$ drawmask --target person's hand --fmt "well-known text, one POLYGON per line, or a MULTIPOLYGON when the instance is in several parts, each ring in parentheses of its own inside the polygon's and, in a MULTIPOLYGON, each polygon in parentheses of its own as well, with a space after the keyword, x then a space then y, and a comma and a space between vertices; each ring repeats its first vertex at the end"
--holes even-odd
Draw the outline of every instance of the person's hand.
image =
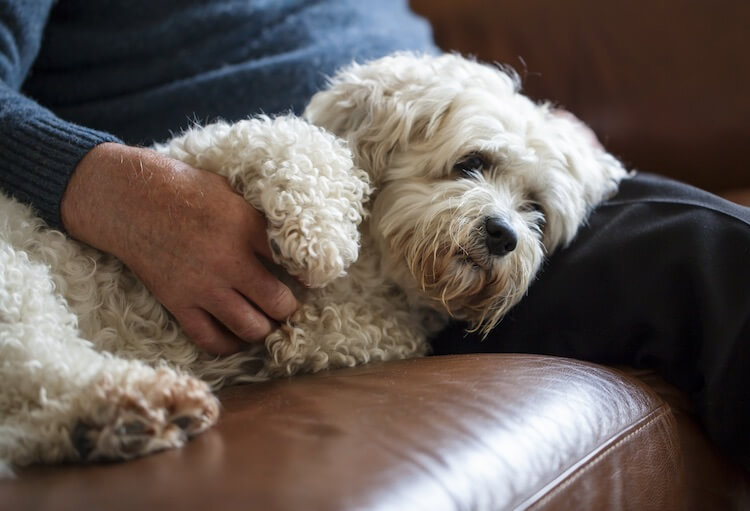
POLYGON ((262 341, 271 329, 273 320, 282 320, 295 311, 297 304, 292 292, 272 275, 259 260, 259 256, 271 259, 265 233, 265 221, 262 215, 231 189, 227 181, 219 175, 193 168, 181 162, 161 156, 153 151, 111 143, 95 146, 79 163, 68 185, 61 204, 62 223, 71 236, 121 259, 174 316, 188 336, 201 348, 216 354, 227 354, 241 350, 244 342, 262 341))

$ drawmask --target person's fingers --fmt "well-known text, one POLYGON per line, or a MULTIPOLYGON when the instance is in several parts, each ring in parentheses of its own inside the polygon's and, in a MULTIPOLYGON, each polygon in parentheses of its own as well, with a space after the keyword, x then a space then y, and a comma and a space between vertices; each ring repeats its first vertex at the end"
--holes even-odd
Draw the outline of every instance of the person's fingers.
POLYGON ((270 318, 281 321, 289 317, 298 308, 298 303, 291 290, 274 276, 274 275, 258 261, 252 266, 252 279, 240 283, 235 288, 251 302, 264 312, 270 318))
POLYGON ((249 231, 249 236, 251 241, 252 249, 257 255, 261 256, 269 261, 273 261, 273 254, 268 240, 267 231, 267 222, 262 213, 247 203, 245 206, 246 221, 242 223, 249 231))
POLYGON ((215 292, 210 304, 206 304, 205 310, 241 340, 250 343, 263 341, 273 327, 270 320, 249 303, 244 296, 232 289, 224 289, 215 292))
POLYGON ((228 331, 222 328, 210 314, 203 310, 198 308, 192 308, 179 311, 175 313, 175 317, 180 324, 184 332, 193 342, 198 347, 212 354, 219 355, 229 355, 240 351, 247 345, 238 338, 228 331))
POLYGON ((270 272, 259 260, 256 259, 244 268, 244 274, 251 277, 243 279, 237 279, 233 287, 266 314, 265 315, 277 321, 283 321, 294 313, 297 309, 297 300, 291 290, 270 272))

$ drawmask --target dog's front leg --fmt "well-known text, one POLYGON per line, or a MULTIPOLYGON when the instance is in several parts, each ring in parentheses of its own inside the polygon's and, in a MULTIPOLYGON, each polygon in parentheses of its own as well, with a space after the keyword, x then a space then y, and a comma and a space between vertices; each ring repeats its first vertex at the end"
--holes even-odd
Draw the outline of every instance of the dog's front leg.
POLYGON ((275 377, 355 366, 373 362, 424 356, 428 351, 426 322, 421 309, 410 309, 405 296, 392 289, 388 283, 367 281, 365 277, 375 273, 373 267, 378 262, 364 256, 352 267, 348 278, 337 280, 327 287, 310 291, 306 302, 283 324, 265 339, 269 354, 264 371, 265 375, 275 377))
MULTIPOLYGON (((35 232, 13 231, 0 232, 0 473, 5 468, 43 462, 51 463, 66 460, 126 459, 170 447, 180 446, 191 436, 202 431, 214 423, 218 416, 218 403, 206 384, 196 378, 166 367, 154 368, 136 360, 128 360, 96 350, 93 344, 80 336, 76 317, 56 291, 49 266, 33 259, 27 249, 17 248, 11 241, 27 241, 35 232)), ((32 222, 23 222, 25 208, 0 196, 0 209, 31 230, 32 222)))
POLYGON ((166 367, 154 368, 137 360, 127 360, 96 351, 89 342, 79 337, 70 324, 56 323, 48 313, 45 318, 39 317, 0 325, 0 352, 4 360, 0 374, 0 470, 4 462, 11 467, 66 461, 123 460, 145 455, 162 449, 180 447, 191 437, 205 430, 216 422, 219 412, 218 402, 204 382, 166 367))
POLYGON ((359 251, 359 226, 365 214, 363 205, 371 191, 368 176, 353 165, 352 156, 345 142, 297 117, 287 116, 278 118, 258 117, 233 124, 219 123, 193 129, 156 150, 197 167, 226 176, 234 188, 266 216, 268 223, 268 237, 276 262, 309 287, 320 287, 345 274, 347 267, 357 259, 359 251))

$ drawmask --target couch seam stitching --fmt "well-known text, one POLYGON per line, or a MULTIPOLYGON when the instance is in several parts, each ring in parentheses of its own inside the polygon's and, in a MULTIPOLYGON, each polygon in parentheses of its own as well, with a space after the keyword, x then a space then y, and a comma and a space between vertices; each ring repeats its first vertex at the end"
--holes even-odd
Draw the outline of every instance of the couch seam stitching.
POLYGON ((566 480, 557 486, 543 497, 539 500, 527 506, 528 509, 541 506, 578 480, 583 475, 599 463, 604 457, 634 436, 637 435, 645 429, 649 427, 659 419, 667 415, 670 409, 668 405, 663 404, 650 413, 651 417, 647 419, 643 422, 635 429, 626 434, 614 443, 606 447, 594 456, 586 465, 577 467, 572 474, 566 476, 566 480))

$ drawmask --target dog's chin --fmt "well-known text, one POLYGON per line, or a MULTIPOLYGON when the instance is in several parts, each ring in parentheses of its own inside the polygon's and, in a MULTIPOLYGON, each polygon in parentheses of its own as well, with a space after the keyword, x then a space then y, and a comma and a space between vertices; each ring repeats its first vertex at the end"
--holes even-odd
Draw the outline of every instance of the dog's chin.
POLYGON ((472 330, 487 335, 502 318, 526 293, 543 259, 543 251, 539 243, 530 243, 503 257, 492 256, 485 250, 462 250, 451 253, 447 251, 429 251, 420 257, 408 259, 407 264, 417 284, 418 292, 423 295, 431 306, 455 319, 467 322, 472 330))

